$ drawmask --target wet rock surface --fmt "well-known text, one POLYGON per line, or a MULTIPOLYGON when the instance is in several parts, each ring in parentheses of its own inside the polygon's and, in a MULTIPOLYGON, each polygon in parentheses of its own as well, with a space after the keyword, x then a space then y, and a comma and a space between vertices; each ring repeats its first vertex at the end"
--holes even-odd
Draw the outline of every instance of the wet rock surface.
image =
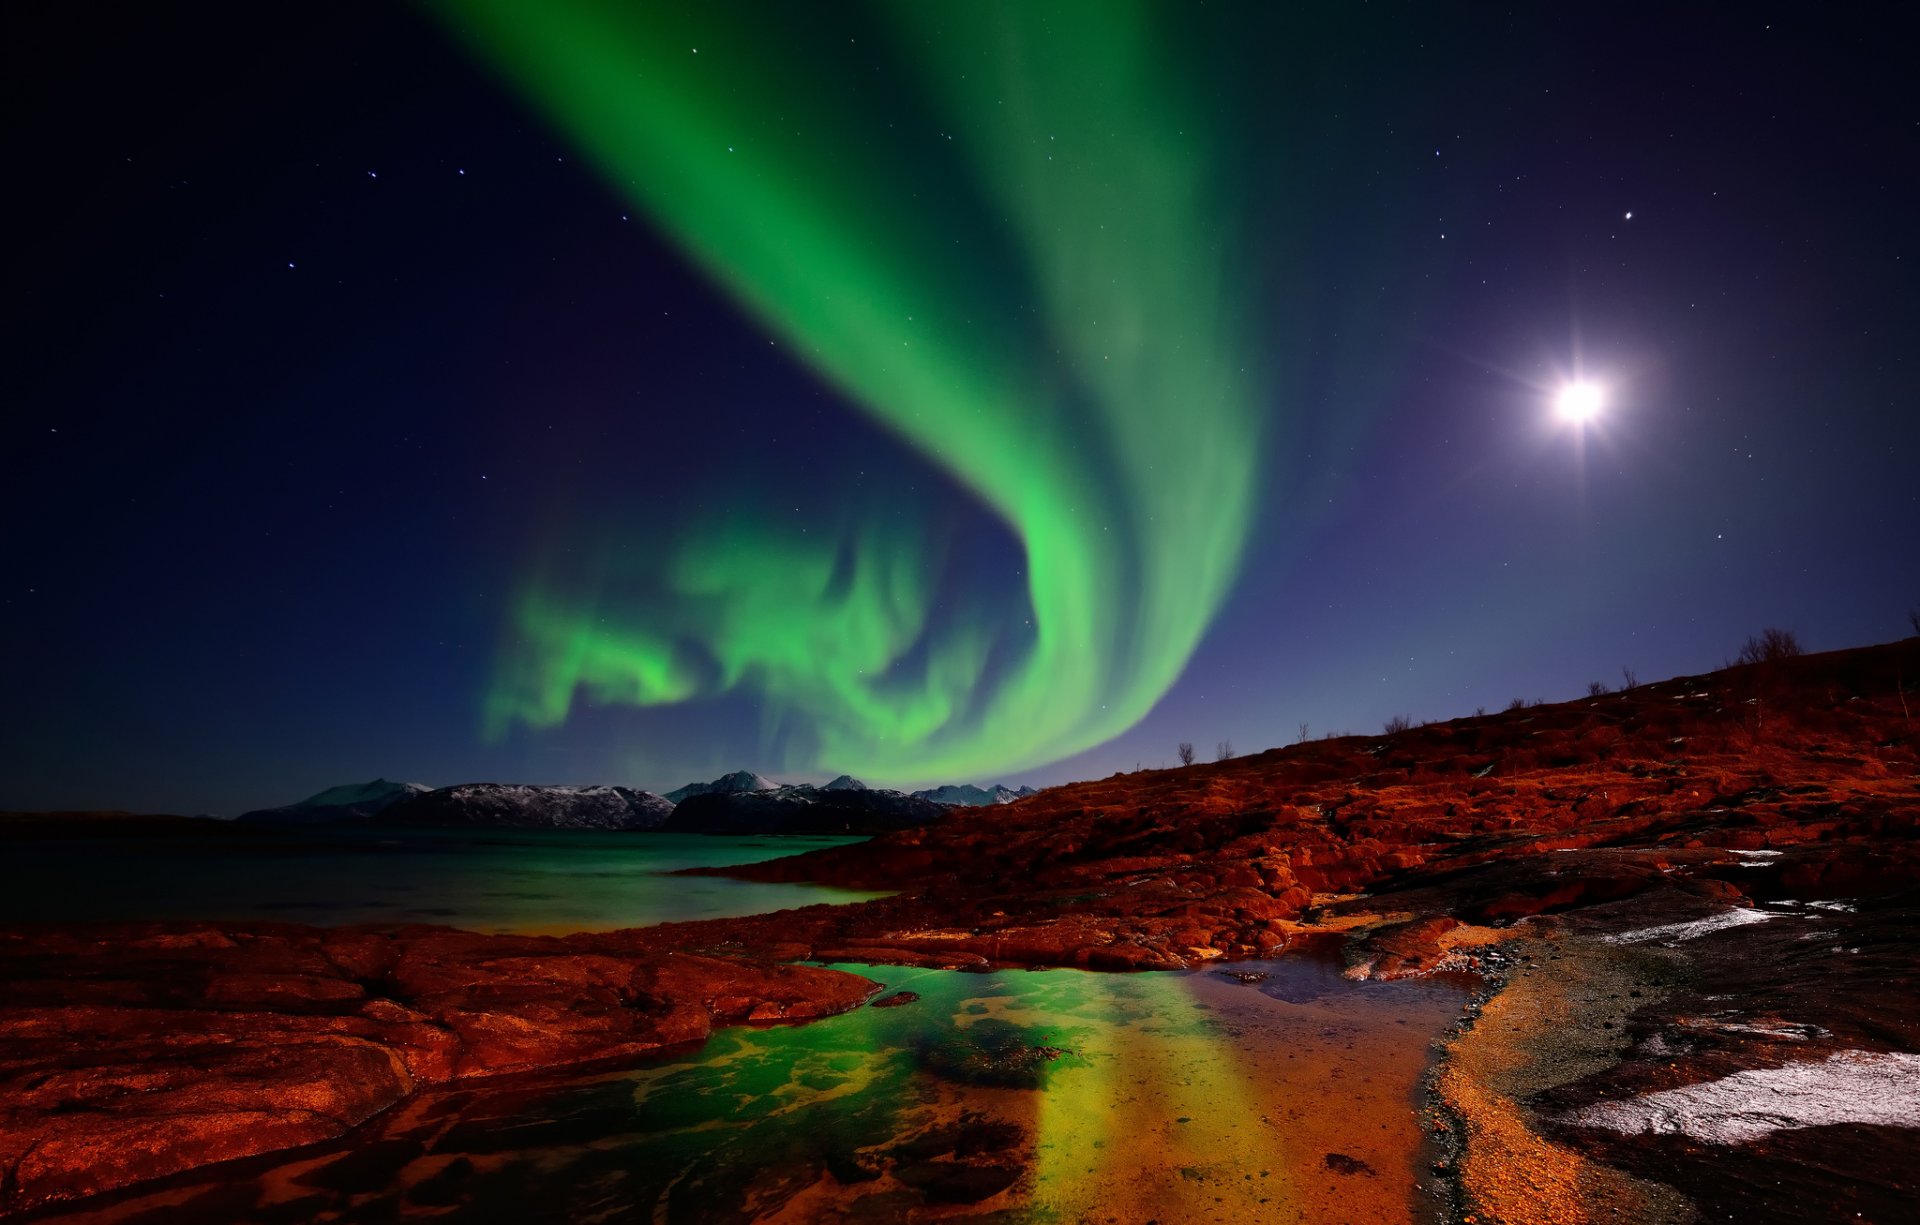
POLYGON ((14 1210, 95 1193, 198 1166, 334 1138, 425 1086, 512 1071, 632 1057, 703 1039, 716 1025, 808 1019, 858 1007, 875 989, 866 979, 825 969, 680 954, 599 954, 586 941, 476 935, 444 929, 330 930, 285 925, 168 923, 5 931, 0 944, 0 1209, 14 1210))
POLYGON ((1048 1066, 1065 1053, 1061 1048, 1048 1045, 1018 1025, 992 1017, 923 1045, 917 1054, 921 1067, 938 1076, 969 1085, 1031 1090, 1043 1085, 1048 1066))

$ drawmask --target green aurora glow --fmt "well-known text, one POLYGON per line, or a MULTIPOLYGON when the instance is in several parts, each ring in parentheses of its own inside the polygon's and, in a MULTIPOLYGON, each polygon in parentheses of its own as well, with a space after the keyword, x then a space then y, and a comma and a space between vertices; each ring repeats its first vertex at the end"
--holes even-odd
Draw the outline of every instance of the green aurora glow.
POLYGON ((597 163, 603 174, 781 344, 1003 520, 1026 554, 1025 582, 942 601, 943 533, 907 506, 849 500, 836 539, 798 533, 749 501, 675 526, 643 597, 544 571, 527 580, 486 711, 490 731, 561 726, 579 701, 656 707, 741 691, 759 695, 770 722, 803 732, 788 767, 845 769, 882 782, 986 776, 1058 760, 1124 732, 1173 685, 1235 580, 1259 491, 1266 372, 1248 327, 1258 282, 1221 168, 1235 157, 1219 116, 1202 105, 1203 75, 1168 52, 1151 8, 1112 0, 1046 5, 878 5, 869 16, 872 71, 889 74, 884 108, 798 6, 749 24, 727 6, 440 0, 440 13, 597 163))

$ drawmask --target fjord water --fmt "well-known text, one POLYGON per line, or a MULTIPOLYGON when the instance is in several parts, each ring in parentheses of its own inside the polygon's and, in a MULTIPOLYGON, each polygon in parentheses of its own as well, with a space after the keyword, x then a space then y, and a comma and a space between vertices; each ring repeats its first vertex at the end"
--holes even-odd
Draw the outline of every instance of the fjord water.
POLYGON ((1249 982, 1219 972, 1103 974, 1064 970, 976 974, 856 965, 839 966, 919 999, 795 1026, 724 1029, 700 1048, 626 1070, 493 1081, 426 1093, 332 1145, 188 1176, 53 1219, 107 1223, 201 1220, 803 1222, 916 1220, 1414 1222, 1436 1215, 1419 1179, 1427 1161, 1416 1101, 1431 1042, 1462 1007, 1465 984, 1442 979, 1371 985, 1344 980, 1336 962, 1296 956, 1230 967, 1249 982))
POLYGON ((830 888, 668 875, 682 868, 749 863, 857 840, 843 837, 749 837, 576 831, 250 830, 240 827, 230 833, 9 842, 9 888, 0 891, 0 923, 170 919, 276 920, 327 925, 358 923, 431 923, 484 932, 561 933, 760 913, 815 903, 862 900, 877 895, 830 888))

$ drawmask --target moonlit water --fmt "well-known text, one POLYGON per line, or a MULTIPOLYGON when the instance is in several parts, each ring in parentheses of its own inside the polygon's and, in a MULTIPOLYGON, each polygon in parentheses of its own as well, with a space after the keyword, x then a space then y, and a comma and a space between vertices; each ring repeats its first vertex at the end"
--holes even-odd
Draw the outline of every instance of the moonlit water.
POLYGON ((0 894, 0 923, 167 919, 275 920, 330 925, 366 923, 432 923, 484 932, 561 933, 760 913, 821 902, 859 901, 878 895, 804 884, 778 884, 668 875, 682 868, 750 863, 858 840, 841 837, 750 837, 569 831, 236 831, 230 834, 9 843, 9 885, 0 894))

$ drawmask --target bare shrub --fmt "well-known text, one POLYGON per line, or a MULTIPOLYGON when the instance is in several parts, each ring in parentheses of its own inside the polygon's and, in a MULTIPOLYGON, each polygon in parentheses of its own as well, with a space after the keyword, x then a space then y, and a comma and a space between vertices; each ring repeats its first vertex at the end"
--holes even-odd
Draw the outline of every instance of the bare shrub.
POLYGON ((1623 690, 1630 690, 1638 686, 1637 673, 1632 668, 1623 666, 1621 670, 1623 681, 1623 690))
POLYGON ((1803 655, 1805 651, 1792 631, 1770 626, 1757 636, 1749 637, 1743 645, 1735 662, 1741 665, 1749 665, 1778 662, 1803 655))
POLYGON ((1597 680, 1589 683, 1587 691, 1589 697, 1596 698, 1608 695, 1611 691, 1607 685, 1597 680))
POLYGON ((1908 621, 1916 636, 1920 636, 1920 606, 1916 606, 1908 611, 1908 621))
POLYGON ((1483 717, 1487 714, 1485 706, 1480 706, 1475 708, 1475 717, 1483 717))
POLYGON ((1506 710, 1510 712, 1522 710, 1528 706, 1527 700, 1523 698, 1517 697, 1507 705, 1506 710))
POLYGON ((1308 722, 1303 721, 1298 724, 1296 741, 1295 744, 1305 744, 1309 739, 1310 728, 1308 722))
POLYGON ((1390 718, 1383 725, 1384 732, 1389 735, 1407 731, 1412 727, 1411 721, 1408 716, 1401 715, 1390 718))
POLYGON ((1177 756, 1183 766, 1190 766, 1194 762, 1196 755, 1194 745, 1190 742, 1179 742, 1177 750, 1177 756))
POLYGON ((1217 743, 1215 760, 1220 763, 1235 757, 1235 750, 1230 740, 1223 740, 1217 743))

